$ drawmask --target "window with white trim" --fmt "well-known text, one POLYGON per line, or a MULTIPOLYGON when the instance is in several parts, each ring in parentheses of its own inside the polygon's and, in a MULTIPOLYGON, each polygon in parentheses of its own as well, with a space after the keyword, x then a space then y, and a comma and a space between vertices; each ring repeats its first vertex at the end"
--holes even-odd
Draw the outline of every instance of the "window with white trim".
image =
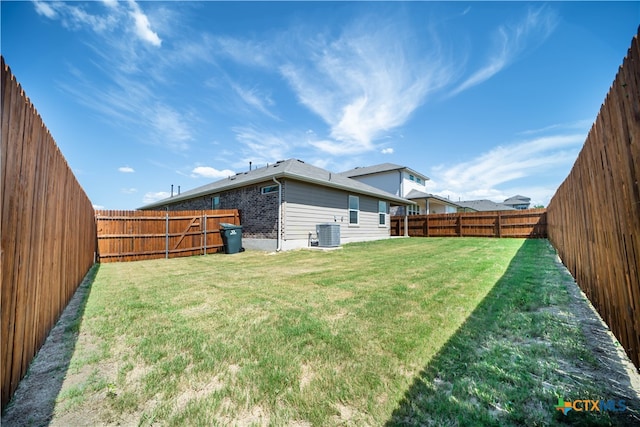
POLYGON ((416 204, 412 204, 407 207, 407 211, 408 215, 419 215, 420 213, 420 206, 416 204))
POLYGON ((349 225, 359 225, 359 197, 355 196, 349 195, 349 225))
POLYGON ((386 226, 387 202, 383 201, 379 201, 378 203, 379 221, 379 226, 386 226))

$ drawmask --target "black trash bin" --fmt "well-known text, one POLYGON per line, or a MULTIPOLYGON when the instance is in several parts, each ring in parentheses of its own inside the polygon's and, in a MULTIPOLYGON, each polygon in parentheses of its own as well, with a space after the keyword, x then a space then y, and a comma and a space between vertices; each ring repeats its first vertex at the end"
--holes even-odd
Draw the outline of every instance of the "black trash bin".
POLYGON ((244 251, 243 250, 242 245, 242 226, 228 223, 220 223, 220 232, 223 240, 224 250, 226 254, 232 254, 244 251))

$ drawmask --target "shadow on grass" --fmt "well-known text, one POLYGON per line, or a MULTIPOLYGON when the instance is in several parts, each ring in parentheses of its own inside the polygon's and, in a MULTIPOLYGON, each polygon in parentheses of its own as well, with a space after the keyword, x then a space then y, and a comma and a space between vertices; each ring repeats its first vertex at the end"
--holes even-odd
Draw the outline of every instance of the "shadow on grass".
POLYGON ((638 422, 638 397, 631 386, 621 359, 607 358, 605 363, 593 353, 600 346, 613 346, 613 342, 588 343, 580 326, 593 319, 585 319, 590 311, 578 310, 580 304, 571 288, 576 286, 571 277, 558 263, 553 249, 546 240, 526 240, 513 259, 505 273, 457 331, 417 376, 385 425, 389 426, 432 425, 628 425, 638 422), (571 411, 566 415, 555 409, 559 399, 570 401, 581 399, 624 399, 631 409, 621 413, 571 411), (615 373, 615 383, 620 386, 618 390, 607 377, 615 373))
POLYGON ((56 399, 59 393, 68 370, 78 337, 78 333, 92 286, 99 269, 100 264, 95 264, 88 272, 74 294, 57 322, 49 333, 45 342, 31 363, 25 376, 21 381, 12 398, 2 414, 2 426, 39 426, 48 425, 53 416, 56 399))

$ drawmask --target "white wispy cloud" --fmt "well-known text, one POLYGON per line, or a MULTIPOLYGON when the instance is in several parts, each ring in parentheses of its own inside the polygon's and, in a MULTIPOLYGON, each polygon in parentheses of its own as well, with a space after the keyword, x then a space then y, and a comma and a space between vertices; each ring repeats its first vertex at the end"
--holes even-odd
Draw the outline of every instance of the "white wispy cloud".
POLYGON ((202 177, 207 178, 218 179, 225 178, 229 176, 235 175, 235 172, 229 169, 219 170, 215 168, 207 166, 198 166, 193 169, 191 176, 195 178, 202 177))
POLYGON ((331 154, 354 154, 376 149, 374 141, 385 132, 403 125, 431 92, 443 87, 449 80, 451 66, 435 50, 416 58, 411 50, 411 38, 401 24, 375 20, 362 20, 347 28, 335 40, 320 36, 307 42, 302 50, 306 53, 306 62, 288 62, 280 67, 280 71, 292 87, 301 103, 321 118, 330 127, 329 138, 314 142, 314 147, 331 154))
POLYGON ((492 49, 485 64, 479 69, 474 72, 450 93, 451 97, 489 79, 513 62, 522 51, 531 45, 535 45, 544 41, 553 31, 557 22, 557 17, 554 11, 543 6, 535 10, 529 9, 525 17, 513 26, 505 25, 498 27, 493 35, 492 49))
POLYGON ((274 119, 279 120, 277 116, 271 112, 269 108, 273 106, 274 102, 270 96, 262 92, 256 88, 245 88, 233 82, 231 86, 234 91, 241 99, 245 104, 267 116, 274 119))
POLYGON ((250 66, 257 66, 271 68, 277 65, 277 57, 281 52, 277 52, 277 47, 282 45, 280 38, 260 41, 245 39, 238 39, 230 37, 219 37, 215 39, 216 49, 238 63, 250 66))
MULTIPOLYGON (((220 37, 209 43, 225 56, 242 65, 263 68, 268 72, 275 70, 284 78, 302 105, 321 119, 329 128, 323 136, 306 137, 307 144, 319 152, 335 156, 352 155, 383 149, 377 142, 384 134, 407 123, 415 110, 437 92, 446 90, 455 95, 487 80, 516 60, 521 53, 542 42, 552 33, 557 21, 556 13, 550 7, 529 8, 522 20, 510 25, 502 25, 495 30, 492 45, 484 65, 451 90, 451 83, 459 74, 454 64, 461 62, 443 53, 452 50, 443 48, 435 30, 410 30, 405 18, 364 16, 350 22, 335 33, 316 28, 309 31, 289 27, 287 33, 273 34, 269 38, 257 40, 220 37), (420 46, 415 42, 420 38, 420 46)), ((267 115, 271 114, 269 99, 254 90, 231 85, 237 96, 247 105, 267 115)), ((240 131, 237 139, 252 148, 253 140, 240 131)), ((284 151, 279 143, 270 145, 277 154, 284 151)), ((472 12, 468 7, 462 15, 472 12)))
POLYGON ((102 0, 102 2, 105 6, 113 8, 117 8, 118 6, 118 0, 102 0))
POLYGON ((135 32, 141 40, 151 44, 151 45, 159 47, 162 42, 157 33, 152 30, 148 17, 143 12, 135 1, 130 0, 129 3, 131 9, 130 14, 134 21, 135 27, 135 32))
MULTIPOLYGON (((499 200, 507 194, 505 198, 514 195, 506 193, 505 188, 515 192, 514 182, 525 177, 539 177, 542 182, 546 176, 561 170, 569 171, 586 136, 585 134, 560 135, 544 136, 497 147, 471 160, 453 165, 442 165, 432 168, 431 173, 433 180, 429 185, 434 193, 451 196, 452 200, 485 198, 493 200, 499 200)), ((554 189, 547 197, 553 194, 554 189)))
POLYGON ((131 135, 138 134, 138 138, 145 143, 165 147, 176 152, 180 152, 190 149, 189 143, 193 138, 192 129, 195 125, 190 112, 178 111, 156 95, 145 82, 125 74, 111 76, 111 80, 98 84, 81 75, 77 75, 72 84, 68 83, 60 83, 60 87, 72 96, 78 102, 100 113, 102 120, 118 123, 120 126, 127 125, 132 129, 131 135))
POLYGON ((164 145, 167 145, 175 150, 185 150, 189 148, 188 142, 192 139, 191 131, 188 125, 184 115, 165 104, 158 104, 151 108, 146 115, 149 119, 152 126, 158 138, 164 139, 164 145))
POLYGON ((37 13, 50 19, 54 19, 57 17, 57 13, 50 3, 51 2, 39 1, 34 1, 34 6, 37 13))
POLYGON ((121 193, 126 194, 133 194, 137 192, 138 190, 135 188, 122 188, 121 191, 121 193))
POLYGON ((100 3, 106 8, 98 12, 90 12, 88 5, 59 2, 34 1, 34 6, 37 13, 51 19, 59 19, 65 27, 75 30, 87 28, 97 33, 117 31, 123 29, 128 33, 135 34, 139 40, 154 46, 161 46, 161 40, 156 32, 151 29, 151 24, 148 17, 134 0, 128 0, 128 10, 115 1, 104 1, 100 3))
POLYGON ((255 127, 247 126, 239 126, 232 129, 235 134, 236 141, 241 144, 240 148, 241 156, 235 164, 239 167, 246 165, 251 161, 256 165, 269 163, 278 160, 283 160, 290 157, 291 152, 304 143, 303 135, 299 135, 294 132, 264 130, 255 127))
POLYGON ((392 154, 394 153, 394 149, 389 147, 387 148, 383 148, 381 151, 382 154, 392 154))
POLYGON ((78 67, 70 65, 73 80, 58 82, 59 86, 78 102, 98 112, 102 120, 128 126, 131 130, 130 134, 147 143, 168 148, 173 151, 184 151, 189 149, 189 143, 193 138, 194 123, 198 120, 191 111, 178 110, 165 91, 158 91, 154 84, 153 78, 163 79, 159 67, 159 49, 145 49, 145 46, 159 47, 161 43, 159 36, 152 28, 152 23, 148 16, 135 1, 122 2, 105 1, 91 4, 53 2, 44 4, 34 3, 37 12, 61 22, 63 26, 73 31, 87 30, 85 43, 98 56, 98 60, 92 60, 93 72, 82 73, 78 67))
POLYGON ((168 192, 164 191, 159 191, 161 192, 146 192, 142 199, 143 203, 147 204, 170 197, 172 195, 168 192))
POLYGON ((124 173, 134 173, 135 171, 134 169, 128 166, 118 167, 118 171, 124 173))
POLYGON ((586 135, 586 133, 592 127, 593 121, 586 119, 568 123, 560 123, 551 125, 538 129, 531 129, 520 132, 519 135, 532 135, 544 133, 552 131, 556 131, 556 132, 565 130, 584 131, 586 135))

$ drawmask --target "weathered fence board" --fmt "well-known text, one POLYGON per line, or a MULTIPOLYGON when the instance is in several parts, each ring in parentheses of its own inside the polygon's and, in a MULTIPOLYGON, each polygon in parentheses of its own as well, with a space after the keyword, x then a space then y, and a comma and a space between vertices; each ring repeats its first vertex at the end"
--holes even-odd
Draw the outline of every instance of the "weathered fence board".
POLYGON ((98 237, 98 257, 100 262, 116 262, 178 257, 207 254, 222 251, 223 245, 220 230, 220 223, 240 224, 240 220, 238 210, 227 210, 162 211, 125 211, 99 210, 95 212, 98 237))
MULTIPOLYGON (((545 238, 547 233, 546 226, 546 209, 530 209, 526 210, 486 212, 472 212, 445 214, 413 215, 408 216, 408 232, 410 237, 508 237, 531 238, 545 238)), ((404 216, 391 216, 391 235, 396 236, 404 235, 404 216)))
POLYGON ((640 369, 640 45, 636 36, 620 69, 570 174, 557 190, 548 207, 549 238, 577 282, 620 342, 635 365, 640 369))
POLYGON ((1 393, 2 409, 6 406, 33 358, 93 262, 96 245, 95 226, 92 204, 78 183, 42 120, 2 58, 1 118, 2 130, 0 174, 2 181, 0 230, 2 249, 0 261, 1 325, 1 393))

